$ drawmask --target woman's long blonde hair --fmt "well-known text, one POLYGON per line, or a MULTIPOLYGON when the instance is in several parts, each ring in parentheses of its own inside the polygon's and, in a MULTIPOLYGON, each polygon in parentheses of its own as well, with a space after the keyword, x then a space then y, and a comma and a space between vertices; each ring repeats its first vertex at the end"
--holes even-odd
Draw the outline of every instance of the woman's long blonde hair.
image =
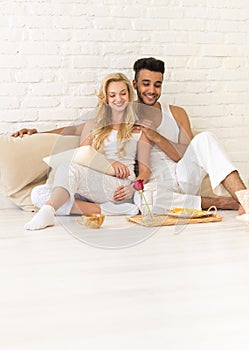
POLYGON ((132 134, 133 127, 136 121, 136 115, 134 111, 133 105, 134 95, 133 88, 130 81, 124 74, 120 73, 111 73, 104 79, 101 85, 98 95, 98 106, 97 104, 98 109, 94 129, 92 133, 93 140, 92 145, 97 151, 103 152, 104 141, 108 136, 112 130, 112 121, 111 117, 112 113, 111 108, 107 102, 107 91, 108 87, 111 82, 124 82, 128 90, 129 102, 124 112, 124 116, 123 121, 120 125, 117 136, 117 140, 119 141, 119 146, 117 152, 118 155, 124 156, 124 148, 127 141, 131 138, 132 134))

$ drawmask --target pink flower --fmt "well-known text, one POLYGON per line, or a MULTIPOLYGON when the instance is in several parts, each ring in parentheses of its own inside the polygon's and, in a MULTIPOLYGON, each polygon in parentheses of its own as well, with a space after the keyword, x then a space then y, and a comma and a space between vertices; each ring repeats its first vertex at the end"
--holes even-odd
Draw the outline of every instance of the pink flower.
POLYGON ((134 180, 133 187, 136 191, 143 191, 144 189, 143 181, 144 181, 143 179, 140 179, 135 181, 134 180))
POLYGON ((151 210, 146 200, 144 193, 144 188, 143 181, 145 180, 141 179, 139 179, 133 182, 133 188, 140 193, 141 198, 143 199, 147 209, 149 218, 152 219, 153 217, 152 211, 151 210))

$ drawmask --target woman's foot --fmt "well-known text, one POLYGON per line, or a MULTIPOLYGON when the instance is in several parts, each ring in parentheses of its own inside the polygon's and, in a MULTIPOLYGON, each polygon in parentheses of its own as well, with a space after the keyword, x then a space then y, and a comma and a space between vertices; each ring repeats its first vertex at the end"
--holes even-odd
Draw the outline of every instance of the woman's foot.
POLYGON ((55 211, 53 207, 49 205, 44 205, 35 215, 31 220, 24 225, 24 228, 27 230, 37 230, 42 229, 49 226, 53 226, 54 225, 55 211))

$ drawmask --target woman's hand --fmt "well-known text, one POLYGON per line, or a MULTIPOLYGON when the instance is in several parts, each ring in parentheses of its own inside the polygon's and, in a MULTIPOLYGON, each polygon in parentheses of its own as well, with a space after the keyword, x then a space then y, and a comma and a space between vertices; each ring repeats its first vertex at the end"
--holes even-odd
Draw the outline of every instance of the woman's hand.
POLYGON ((14 137, 18 137, 18 136, 22 138, 24 134, 32 135, 33 134, 38 133, 37 129, 33 128, 33 129, 22 128, 24 129, 22 129, 18 131, 17 131, 10 136, 14 137))
POLYGON ((113 198, 116 201, 123 201, 123 200, 132 198, 135 191, 132 184, 131 185, 125 186, 120 186, 116 189, 114 193, 113 198))
POLYGON ((125 165, 124 164, 117 161, 113 161, 115 162, 112 162, 112 165, 115 171, 115 176, 119 178, 123 179, 127 178, 130 174, 129 168, 125 165))

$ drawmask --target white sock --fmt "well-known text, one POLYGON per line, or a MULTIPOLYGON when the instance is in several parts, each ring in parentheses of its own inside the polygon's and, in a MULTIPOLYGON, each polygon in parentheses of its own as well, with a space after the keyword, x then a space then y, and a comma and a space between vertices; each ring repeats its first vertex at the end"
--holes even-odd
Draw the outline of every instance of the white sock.
POLYGON ((38 230, 49 226, 53 226, 54 225, 54 221, 55 211, 53 207, 49 205, 44 205, 35 215, 31 220, 24 225, 24 228, 27 230, 38 230))

